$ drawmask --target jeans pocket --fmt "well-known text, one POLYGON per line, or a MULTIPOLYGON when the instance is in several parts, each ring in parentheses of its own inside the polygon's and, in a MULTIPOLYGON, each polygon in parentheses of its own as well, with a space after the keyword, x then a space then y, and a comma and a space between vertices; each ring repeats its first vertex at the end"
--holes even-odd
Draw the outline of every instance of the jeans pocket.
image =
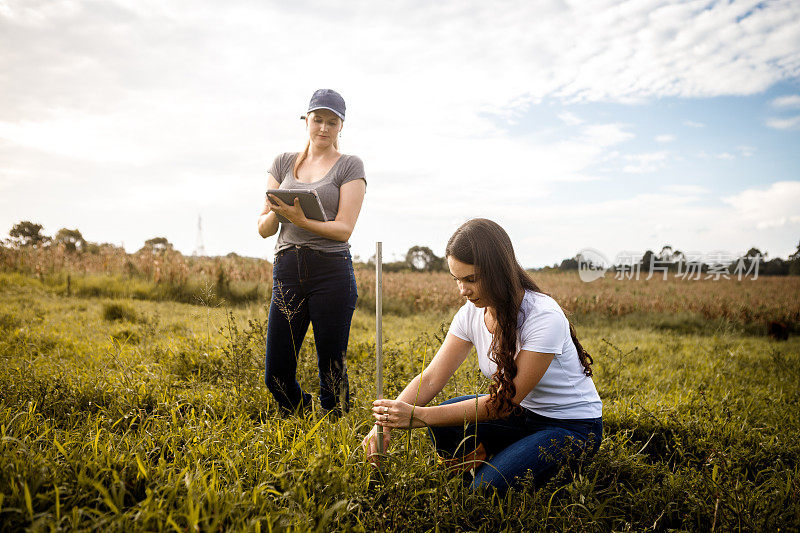
POLYGON ((285 249, 276 253, 273 262, 273 280, 283 277, 287 271, 291 272, 292 267, 296 269, 297 259, 296 252, 292 249, 285 249))
POLYGON ((325 251, 313 249, 310 251, 318 258, 323 261, 327 261, 344 262, 351 261, 351 255, 348 250, 340 251, 325 251))

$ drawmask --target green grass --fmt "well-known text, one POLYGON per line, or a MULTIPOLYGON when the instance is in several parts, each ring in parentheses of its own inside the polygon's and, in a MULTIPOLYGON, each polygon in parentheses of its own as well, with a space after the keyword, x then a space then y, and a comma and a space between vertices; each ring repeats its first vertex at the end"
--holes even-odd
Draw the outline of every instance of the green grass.
MULTIPOLYGON (((424 430, 394 434, 386 476, 381 478, 366 464, 359 443, 370 427, 368 408, 374 392, 374 315, 362 308, 356 310, 347 361, 355 409, 336 423, 319 417, 281 418, 262 382, 265 311, 259 304, 229 308, 210 298, 207 305, 104 297, 69 297, 36 280, 3 273, 0 284, 0 530, 102 529, 111 531, 186 530, 496 530, 797 530, 800 523, 800 443, 800 343, 796 337, 782 343, 721 323, 683 316, 631 315, 614 320, 590 315, 574 317, 581 340, 595 358, 596 382, 604 403, 605 437, 594 461, 563 471, 546 486, 512 492, 502 498, 492 493, 471 494, 438 466, 424 430)), ((439 312, 384 317, 387 395, 395 395, 433 354, 450 317, 439 312)), ((486 383, 470 358, 437 399, 484 390, 486 383)), ((313 341, 309 334, 300 355, 298 378, 309 389, 317 388, 313 341)))
POLYGON ((32 278, 19 273, 0 273, 0 287, 13 285, 34 286, 56 295, 86 298, 97 298, 101 297, 156 301, 168 301, 211 306, 230 305, 239 306, 266 301, 271 297, 270 287, 254 281, 234 281, 197 277, 182 283, 156 282, 144 278, 119 275, 83 274, 68 274, 64 272, 44 275, 39 278, 32 278))

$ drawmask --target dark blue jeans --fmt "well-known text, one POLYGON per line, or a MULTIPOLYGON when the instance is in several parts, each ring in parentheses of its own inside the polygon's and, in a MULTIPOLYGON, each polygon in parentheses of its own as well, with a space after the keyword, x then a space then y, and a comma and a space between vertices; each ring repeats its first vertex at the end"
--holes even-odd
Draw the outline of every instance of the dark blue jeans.
POLYGON ((265 383, 284 413, 311 405, 311 395, 303 390, 296 379, 297 364, 300 348, 310 323, 312 324, 317 354, 320 385, 320 403, 323 410, 349 409, 349 387, 345 359, 352 316, 355 309, 357 290, 350 252, 323 252, 303 247, 292 247, 276 254, 273 269, 273 290, 269 313, 265 365, 265 383))
MULTIPOLYGON (((470 488, 494 487, 502 491, 515 486, 528 471, 532 471, 534 484, 540 486, 557 473, 560 466, 584 453, 592 455, 598 450, 602 435, 602 418, 590 419, 557 419, 545 417, 524 409, 524 413, 501 419, 455 426, 429 428, 429 432, 439 455, 450 458, 470 453, 481 443, 487 452, 486 462, 476 469, 470 488)), ((442 403, 447 404, 477 397, 473 395, 457 397, 442 403)))

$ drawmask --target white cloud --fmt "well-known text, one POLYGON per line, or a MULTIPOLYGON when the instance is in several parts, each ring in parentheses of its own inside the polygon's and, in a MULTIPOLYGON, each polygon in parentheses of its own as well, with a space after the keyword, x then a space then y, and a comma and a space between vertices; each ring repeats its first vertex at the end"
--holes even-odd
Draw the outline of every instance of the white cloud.
POLYGON ((766 121, 766 125, 771 128, 781 130, 791 130, 797 128, 800 124, 800 114, 792 117, 786 118, 771 118, 766 121))
POLYGON ((229 230, 232 224, 260 202, 266 169, 276 153, 301 147, 305 135, 299 118, 313 89, 329 85, 341 91, 349 104, 341 148, 363 157, 371 184, 353 246, 362 246, 389 232, 399 240, 442 236, 425 228, 444 227, 477 211, 496 212, 504 202, 497 189, 513 191, 521 206, 555 194, 558 184, 599 179, 593 171, 599 163, 622 160, 627 172, 652 172, 665 164, 667 153, 625 155, 625 143, 635 137, 630 126, 607 119, 601 123, 565 110, 559 118, 570 127, 556 137, 540 131, 531 116, 538 105, 604 101, 641 102, 660 97, 692 97, 758 93, 778 81, 797 77, 800 5, 793 1, 713 3, 627 2, 510 2, 500 9, 491 3, 403 1, 389 4, 363 0, 335 4, 317 1, 288 3, 155 1, 59 2, 0 2, 0 143, 4 170, 0 218, 46 216, 51 224, 76 225, 87 234, 108 232, 98 239, 132 242, 176 229, 178 248, 191 251, 197 212, 203 210, 208 250, 222 254, 232 249, 258 256, 267 250, 253 232, 229 230), (66 196, 78 186, 88 199, 80 211, 62 201, 42 202, 41 189, 66 196), (407 228, 387 218, 387 211, 421 210, 407 228), (422 189, 443 200, 436 210, 417 208, 422 189), (123 206, 121 216, 109 217, 108 211, 123 206))
POLYGON ((523 263, 530 265, 550 264, 575 255, 580 248, 591 247, 600 250, 609 259, 624 251, 631 250, 641 254, 648 249, 658 251, 664 245, 670 244, 673 249, 707 254, 721 250, 736 255, 753 246, 769 252, 771 257, 785 257, 795 249, 800 218, 792 208, 799 200, 800 181, 773 185, 768 191, 746 191, 724 201, 722 206, 702 202, 709 191, 700 186, 666 186, 657 193, 636 194, 609 200, 590 202, 563 202, 536 208, 535 231, 529 221, 505 221, 523 263), (756 211, 750 210, 751 201, 764 202, 756 211), (563 217, 564 212, 580 212, 580 217, 563 217), (771 217, 769 209, 777 209, 778 216, 771 217), (573 239, 565 243, 564 235, 575 235, 573 239), (789 195, 789 199, 781 200, 783 194, 789 195))
POLYGON ((737 149, 742 156, 745 157, 752 157, 755 153, 756 152, 756 148, 751 146, 738 146, 737 149))
POLYGON ((560 119, 566 124, 570 126, 573 126, 581 124, 584 122, 581 118, 570 112, 566 111, 559 114, 558 117, 560 119))
POLYGON ((701 128, 705 127, 705 124, 703 123, 689 120, 685 120, 683 123, 685 126, 693 128, 701 128))
POLYGON ((800 108, 800 95, 785 95, 787 96, 778 97, 772 100, 771 103, 772 106, 782 108, 800 108))
POLYGON ((721 152, 723 153, 719 153, 715 156, 719 159, 724 160, 731 160, 735 159, 735 155, 732 154, 728 152, 721 152))
POLYGON ((668 143, 673 142, 676 140, 676 136, 672 134, 663 134, 655 136, 655 141, 659 143, 668 143))
POLYGON ((623 167, 623 172, 630 173, 652 173, 664 167, 669 156, 669 152, 665 151, 658 151, 660 152, 647 153, 623 156, 629 163, 623 167))
POLYGON ((694 196, 698 195, 707 194, 711 191, 705 187, 696 185, 679 185, 670 185, 662 186, 661 190, 665 192, 689 196, 694 196))
POLYGON ((623 124, 613 123, 607 124, 592 124, 584 127, 579 138, 584 141, 603 147, 608 147, 630 140, 634 138, 634 134, 627 130, 628 126, 623 124))
POLYGON ((772 183, 768 189, 748 189, 736 195, 723 198, 723 202, 734 207, 743 223, 755 225, 757 229, 778 228, 791 224, 800 224, 800 212, 797 207, 800 203, 800 181, 783 181, 772 183))

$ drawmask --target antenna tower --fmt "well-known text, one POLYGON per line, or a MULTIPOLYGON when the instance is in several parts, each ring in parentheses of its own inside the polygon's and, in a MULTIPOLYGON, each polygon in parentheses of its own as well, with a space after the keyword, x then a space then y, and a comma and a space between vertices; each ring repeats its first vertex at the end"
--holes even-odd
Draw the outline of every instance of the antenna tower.
POLYGON ((200 215, 198 215, 197 232, 195 248, 192 255, 195 256, 205 256, 205 250, 203 242, 202 229, 202 219, 200 215))

